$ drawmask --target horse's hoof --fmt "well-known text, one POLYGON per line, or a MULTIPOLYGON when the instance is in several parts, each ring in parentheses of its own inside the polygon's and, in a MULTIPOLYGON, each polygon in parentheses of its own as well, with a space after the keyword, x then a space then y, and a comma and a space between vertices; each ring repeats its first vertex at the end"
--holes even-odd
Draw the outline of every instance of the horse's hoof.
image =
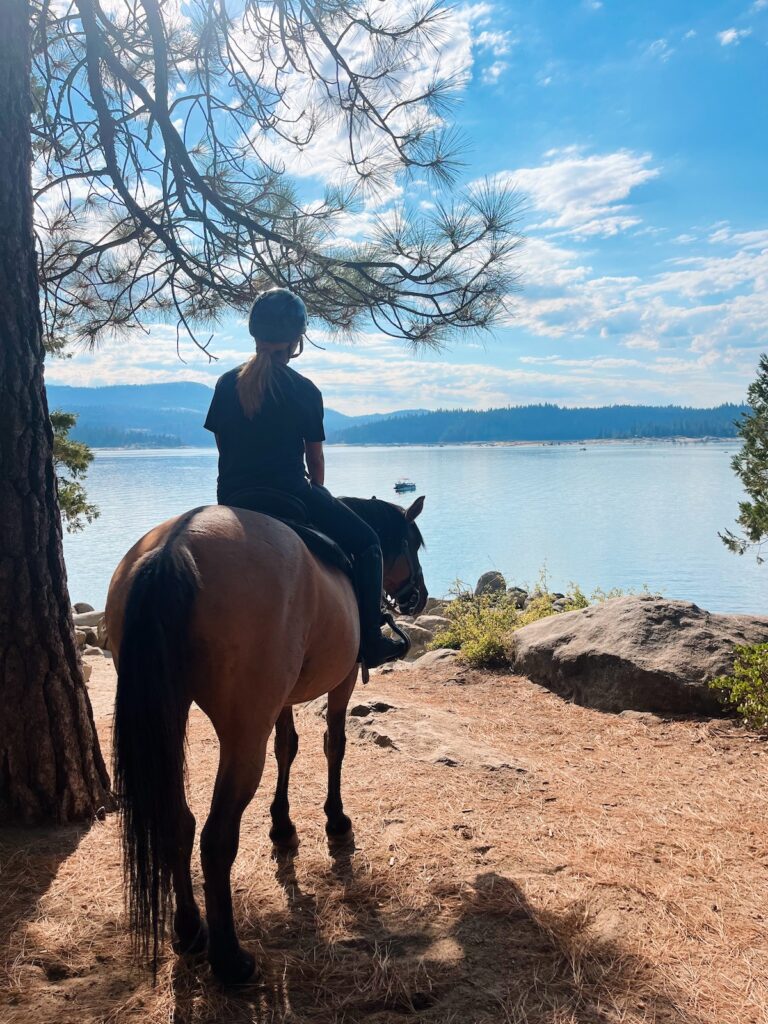
POLYGON ((231 986, 244 985, 254 980, 256 976, 256 960, 254 956, 240 947, 235 954, 219 961, 215 958, 210 959, 211 970, 218 982, 225 986, 231 986))
POLYGON ((326 823, 326 833, 329 843, 335 846, 349 845, 354 842, 354 834, 351 819, 346 815, 341 815, 337 821, 326 823))
POLYGON ((189 957, 195 957, 205 953, 208 943, 208 930, 205 922, 201 919, 197 929, 194 933, 181 936, 176 929, 172 942, 172 947, 174 951, 178 956, 189 957))
POLYGON ((282 831, 274 827, 270 831, 269 835, 276 852, 289 852, 298 849, 300 842, 297 831, 294 827, 289 831, 282 831))

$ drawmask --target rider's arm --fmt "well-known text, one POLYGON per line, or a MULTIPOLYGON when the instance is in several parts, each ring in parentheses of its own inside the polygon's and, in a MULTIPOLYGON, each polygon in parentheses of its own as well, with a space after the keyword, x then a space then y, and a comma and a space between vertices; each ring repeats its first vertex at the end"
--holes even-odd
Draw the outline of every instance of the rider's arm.
POLYGON ((323 447, 323 441, 305 441, 305 452, 307 468, 311 483, 322 486, 324 484, 325 466, 323 447))

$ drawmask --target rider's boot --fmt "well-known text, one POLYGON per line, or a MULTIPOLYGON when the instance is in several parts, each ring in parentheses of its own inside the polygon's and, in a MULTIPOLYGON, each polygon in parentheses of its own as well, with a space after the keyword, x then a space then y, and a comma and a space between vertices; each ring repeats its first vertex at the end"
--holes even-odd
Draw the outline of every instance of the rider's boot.
POLYGON ((374 668, 386 662, 405 657, 410 647, 410 641, 386 637, 381 632, 382 617, 381 608, 383 577, 381 552, 378 545, 373 545, 354 559, 354 571, 360 618, 360 660, 369 668, 374 668))

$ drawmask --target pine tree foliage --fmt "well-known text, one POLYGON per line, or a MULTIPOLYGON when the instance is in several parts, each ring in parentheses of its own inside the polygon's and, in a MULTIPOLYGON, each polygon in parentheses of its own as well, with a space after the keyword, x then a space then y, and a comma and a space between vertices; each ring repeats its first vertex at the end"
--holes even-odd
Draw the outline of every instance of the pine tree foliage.
POLYGON ((57 480, 58 499, 63 522, 69 532, 75 532, 83 529, 86 523, 92 522, 99 514, 99 509, 88 501, 82 482, 94 457, 89 447, 84 443, 71 439, 69 435, 78 420, 75 414, 54 410, 50 415, 53 432, 53 459, 57 480))
POLYGON ((739 503, 737 522, 743 534, 738 535, 727 529, 720 536, 730 550, 741 555, 750 550, 755 550, 758 563, 765 561, 762 552, 763 546, 768 539, 768 354, 761 354, 757 378, 748 388, 747 403, 750 408, 739 421, 738 432, 743 441, 740 451, 733 457, 731 466, 743 485, 747 498, 739 503))
POLYGON ((441 71, 439 55, 450 11, 440 0, 376 0, 108 0, 34 0, 36 115, 34 127, 39 234, 49 345, 61 334, 91 345, 107 334, 141 327, 148 316, 172 318, 205 349, 198 331, 232 309, 244 310, 259 287, 281 284, 298 290, 313 316, 346 333, 372 321, 378 330, 416 344, 438 345, 460 329, 485 329, 501 316, 514 279, 509 260, 517 245, 517 195, 487 182, 453 191, 461 144, 445 115, 462 73, 441 71), (289 171, 321 138, 342 155, 332 186, 312 202, 297 192, 289 171), (432 184, 436 201, 427 211, 414 202, 384 203, 369 218, 365 241, 342 239, 349 218, 370 196, 396 196, 416 176, 432 184))

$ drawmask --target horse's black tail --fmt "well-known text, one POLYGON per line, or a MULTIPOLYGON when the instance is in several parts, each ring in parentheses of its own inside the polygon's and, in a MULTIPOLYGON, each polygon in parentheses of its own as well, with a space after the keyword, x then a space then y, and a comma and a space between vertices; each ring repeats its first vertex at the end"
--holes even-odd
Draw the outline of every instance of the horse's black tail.
POLYGON ((122 843, 130 925, 137 953, 151 960, 155 973, 170 900, 172 853, 177 846, 185 801, 185 732, 190 703, 185 680, 188 646, 188 625, 200 580, 195 560, 180 536, 182 522, 163 546, 150 554, 137 571, 127 599, 120 650, 114 726, 114 778, 121 811, 122 843))

